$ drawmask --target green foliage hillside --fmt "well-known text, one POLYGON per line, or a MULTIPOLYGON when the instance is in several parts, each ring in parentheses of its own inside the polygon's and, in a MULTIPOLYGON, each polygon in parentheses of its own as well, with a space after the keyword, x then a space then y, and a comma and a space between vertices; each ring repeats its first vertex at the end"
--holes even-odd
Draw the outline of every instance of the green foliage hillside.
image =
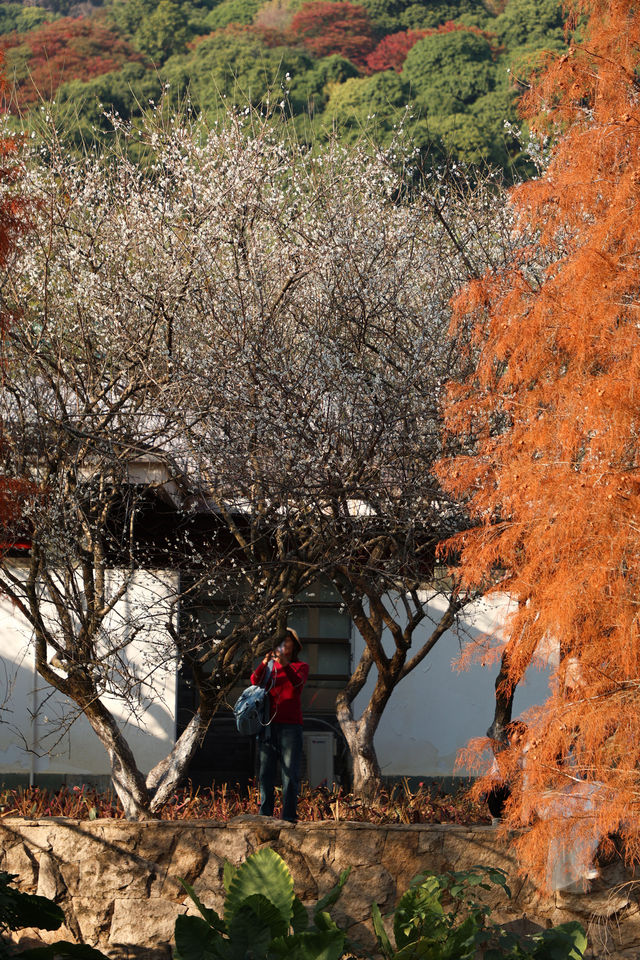
POLYGON ((426 156, 439 157, 445 152, 461 162, 500 165, 508 172, 526 172, 526 163, 504 122, 516 122, 518 87, 546 50, 557 51, 564 46, 562 15, 558 0, 509 0, 499 10, 491 0, 248 0, 94 0, 93 5, 76 5, 70 0, 41 0, 37 6, 24 1, 0 4, 0 43, 13 92, 10 110, 24 113, 43 100, 55 99, 71 137, 87 142, 109 129, 108 113, 112 109, 125 119, 136 118, 162 95, 176 104, 187 100, 211 120, 230 104, 281 104, 282 113, 302 137, 325 138, 335 131, 347 140, 366 134, 387 143, 402 122, 426 156))

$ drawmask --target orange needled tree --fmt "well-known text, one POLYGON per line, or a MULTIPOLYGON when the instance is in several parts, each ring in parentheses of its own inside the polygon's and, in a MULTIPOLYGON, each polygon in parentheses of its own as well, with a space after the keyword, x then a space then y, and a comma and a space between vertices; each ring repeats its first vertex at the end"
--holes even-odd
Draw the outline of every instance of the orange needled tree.
POLYGON ((500 752, 500 765, 510 777, 514 791, 506 811, 509 825, 530 824, 519 843, 521 856, 542 886, 562 888, 557 861, 572 850, 574 880, 585 880, 598 841, 615 834, 629 859, 640 860, 640 304, 640 18, 631 0, 571 0, 568 52, 548 61, 524 101, 524 111, 540 134, 552 132, 556 138, 545 173, 513 190, 512 199, 524 231, 519 255, 465 288, 454 305, 458 324, 475 323, 474 346, 479 358, 474 375, 450 390, 447 415, 451 434, 470 453, 450 457, 439 465, 442 481, 456 495, 467 497, 476 525, 447 546, 458 550, 466 583, 492 582, 518 600, 508 628, 498 692, 499 716, 492 734, 500 741, 502 724, 510 719, 509 695, 538 648, 555 646, 559 666, 546 703, 528 718, 523 761, 522 743, 500 752))

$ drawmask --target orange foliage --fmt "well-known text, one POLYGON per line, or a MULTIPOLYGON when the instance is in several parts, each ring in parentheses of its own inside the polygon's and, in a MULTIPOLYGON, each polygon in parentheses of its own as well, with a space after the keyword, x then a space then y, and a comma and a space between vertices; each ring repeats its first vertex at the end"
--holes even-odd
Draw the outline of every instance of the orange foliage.
POLYGON ((0 38, 0 50, 5 52, 9 77, 14 85, 19 106, 29 105, 41 99, 52 98, 61 83, 75 79, 86 80, 121 68, 125 62, 142 60, 141 55, 132 49, 129 44, 95 18, 61 18, 24 34, 10 34, 0 38))
POLYGON ((509 825, 533 823, 520 842, 520 854, 543 886, 552 884, 558 836, 589 859, 592 840, 618 832, 628 858, 640 861, 640 466, 638 385, 640 381, 640 115, 637 64, 640 41, 640 18, 631 0, 571 0, 571 17, 583 22, 566 54, 550 59, 524 102, 525 112, 540 132, 555 130, 558 135, 546 173, 512 191, 513 205, 523 225, 537 232, 506 265, 465 288, 455 304, 458 325, 475 320, 476 373, 450 392, 447 415, 452 434, 472 444, 473 453, 442 462, 439 473, 449 490, 468 498, 477 526, 455 540, 467 582, 487 581, 501 571, 500 589, 510 591, 520 602, 509 626, 509 683, 517 682, 536 648, 555 637, 560 647, 556 681, 545 706, 530 718, 524 772, 517 766, 515 749, 501 757, 516 786, 509 810, 509 825))

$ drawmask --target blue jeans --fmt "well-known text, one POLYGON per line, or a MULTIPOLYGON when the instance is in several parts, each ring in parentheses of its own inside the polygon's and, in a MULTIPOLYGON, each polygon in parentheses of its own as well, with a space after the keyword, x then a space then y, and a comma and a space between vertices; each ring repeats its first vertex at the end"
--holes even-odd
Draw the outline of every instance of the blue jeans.
POLYGON ((282 819, 295 822, 297 818, 297 801, 299 789, 300 765, 303 744, 302 725, 273 722, 258 736, 259 760, 259 779, 261 803, 259 813, 264 816, 273 816, 274 808, 274 793, 278 761, 281 769, 283 805, 282 819))

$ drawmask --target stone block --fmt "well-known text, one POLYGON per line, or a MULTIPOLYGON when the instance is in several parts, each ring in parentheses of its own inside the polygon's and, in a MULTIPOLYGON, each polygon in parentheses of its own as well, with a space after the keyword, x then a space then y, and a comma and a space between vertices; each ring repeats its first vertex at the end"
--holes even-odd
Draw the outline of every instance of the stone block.
POLYGON ((379 862, 384 848, 387 832, 385 828, 380 828, 376 831, 353 829, 351 825, 345 825, 343 829, 336 830, 333 852, 333 856, 336 863, 341 865, 341 869, 347 866, 367 866, 379 862))
POLYGON ((375 956, 379 956, 376 937, 369 924, 363 922, 350 925, 347 929, 348 937, 356 944, 362 947, 364 952, 375 956))
POLYGON ((214 850, 217 856, 222 860, 227 860, 234 865, 238 865, 245 860, 251 851, 249 847, 254 848, 262 842, 254 840, 254 833, 252 829, 240 824, 235 819, 224 829, 214 828, 212 832, 207 831, 207 843, 210 849, 214 850))
POLYGON ((332 909, 332 914, 339 925, 344 927, 363 922, 370 917, 371 902, 377 902, 383 912, 392 908, 395 902, 396 886, 394 879, 380 863, 369 866, 363 866, 359 869, 353 871, 344 887, 340 898, 336 906, 332 909))
MULTIPOLYGON (((225 896, 223 881, 223 871, 224 861, 210 848, 207 862, 199 876, 195 878, 192 885, 196 894, 204 905, 222 914, 225 896)), ((182 888, 180 888, 180 899, 188 913, 197 913, 195 906, 182 888)))
POLYGON ((301 830, 298 836, 299 849, 310 869, 316 878, 335 860, 335 841, 336 831, 332 827, 324 830, 309 829, 308 825, 304 825, 307 829, 301 830))
MULTIPOLYGON (((145 821, 137 823, 129 823, 125 821, 101 821, 102 842, 106 845, 126 850, 144 860, 160 866, 167 862, 176 846, 185 835, 182 821, 145 821), (128 829, 131 825, 132 829, 130 833, 128 829)), ((195 842, 203 840, 204 834, 199 822, 191 822, 188 836, 195 842)))
POLYGON ((156 880, 150 888, 150 895, 165 897, 172 900, 183 900, 185 892, 181 884, 180 879, 191 885, 201 876, 208 862, 210 854, 210 849, 201 832, 197 831, 194 835, 184 832, 176 838, 171 848, 160 863, 156 865, 156 880))
POLYGON ((9 847, 4 849, 0 863, 2 870, 17 876, 17 885, 26 892, 33 892, 37 883, 38 867, 37 862, 25 844, 19 840, 14 840, 9 847))
POLYGON ((477 865, 502 869, 512 876, 517 875, 517 864, 512 849, 503 841, 498 841, 493 828, 479 828, 472 830, 457 828, 451 828, 443 834, 443 866, 445 870, 466 870, 477 865))
POLYGON ((444 840, 444 832, 437 828, 418 830, 418 852, 424 855, 429 868, 436 872, 441 872, 442 868, 444 840))
POLYGON ((318 886, 315 878, 305 858, 299 850, 287 842, 286 835, 281 834, 279 840, 270 846, 280 855, 287 865, 293 878, 295 891, 298 897, 303 900, 312 900, 318 898, 318 886))
POLYGON ((76 897, 73 901, 73 909, 76 922, 80 932, 82 942, 94 947, 101 948, 107 945, 110 931, 114 905, 112 900, 97 899, 92 897, 76 897))
POLYGON ((162 944, 169 944, 173 939, 175 921, 178 915, 185 912, 184 907, 175 903, 159 899, 149 900, 145 898, 119 897, 114 900, 109 935, 109 943, 125 945, 139 944, 151 947, 156 947, 162 944))
POLYGON ((394 879, 400 895, 409 885, 414 876, 419 873, 428 871, 433 872, 432 866, 425 855, 418 852, 418 834, 414 830, 400 835, 388 831, 381 857, 381 864, 394 879))
POLYGON ((105 855, 88 859, 83 858, 78 862, 77 888, 73 891, 74 895, 85 895, 88 889, 96 896, 116 896, 125 889, 131 899, 148 897, 152 885, 156 877, 156 865, 126 852, 119 848, 113 847, 105 855))
POLYGON ((37 895, 42 896, 55 901, 59 901, 66 892, 66 887, 62 878, 55 859, 50 853, 44 851, 40 853, 38 864, 37 895))
POLYGON ((29 942, 34 946, 41 946, 51 944, 61 940, 66 940, 74 943, 77 939, 73 931, 70 927, 63 923, 57 930, 51 931, 45 930, 38 928, 25 928, 17 932, 15 942, 22 944, 24 950, 29 942))

